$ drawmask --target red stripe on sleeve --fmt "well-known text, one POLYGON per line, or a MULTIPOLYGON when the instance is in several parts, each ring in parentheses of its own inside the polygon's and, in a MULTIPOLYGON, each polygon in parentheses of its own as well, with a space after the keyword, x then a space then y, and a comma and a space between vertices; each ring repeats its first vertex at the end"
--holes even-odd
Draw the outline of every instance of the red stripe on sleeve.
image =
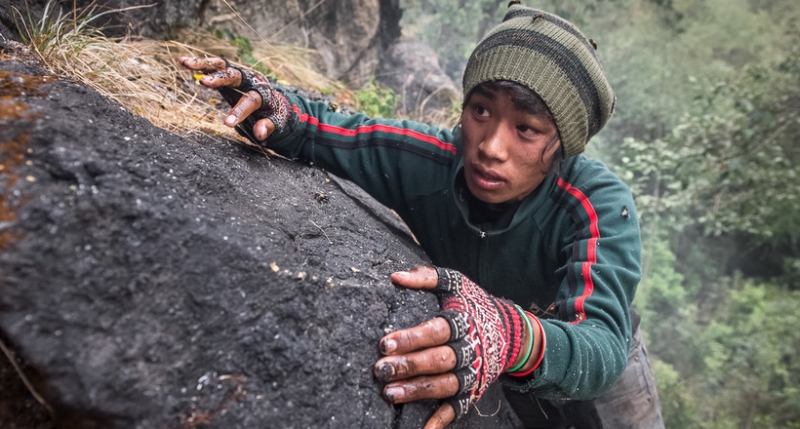
POLYGON ((349 129, 321 123, 317 118, 301 112, 298 107, 294 105, 294 111, 298 114, 300 122, 306 122, 317 127, 321 131, 348 137, 353 137, 358 135, 369 134, 375 132, 382 132, 410 137, 413 139, 433 145, 443 150, 450 152, 455 155, 458 151, 453 144, 444 142, 432 136, 409 129, 400 128, 382 124, 375 124, 367 126, 360 126, 355 129, 349 129))
POLYGON ((573 323, 578 323, 586 319, 584 304, 585 299, 592 295, 594 286, 592 276, 592 265, 597 262, 597 257, 596 253, 597 241, 600 237, 597 214, 588 198, 577 188, 559 178, 557 183, 560 187, 578 200, 583 208, 586 212, 590 223, 590 231, 591 237, 588 242, 587 247, 587 261, 582 264, 581 271, 585 286, 582 295, 576 298, 575 303, 575 309, 577 320, 573 323))

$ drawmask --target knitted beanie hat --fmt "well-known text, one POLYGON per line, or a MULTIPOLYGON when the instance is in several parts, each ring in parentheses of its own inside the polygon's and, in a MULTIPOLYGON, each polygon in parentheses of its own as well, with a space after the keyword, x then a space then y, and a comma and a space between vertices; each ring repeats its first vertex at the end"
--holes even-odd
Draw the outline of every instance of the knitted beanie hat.
POLYGON ((463 79, 463 88, 465 96, 476 86, 482 83, 499 80, 512 81, 529 88, 541 97, 552 113, 562 142, 565 158, 584 152, 585 144, 606 124, 614 109, 615 97, 595 53, 596 46, 593 41, 588 39, 571 23, 555 15, 519 5, 519 1, 512 1, 502 23, 488 33, 478 45, 469 58, 463 79))

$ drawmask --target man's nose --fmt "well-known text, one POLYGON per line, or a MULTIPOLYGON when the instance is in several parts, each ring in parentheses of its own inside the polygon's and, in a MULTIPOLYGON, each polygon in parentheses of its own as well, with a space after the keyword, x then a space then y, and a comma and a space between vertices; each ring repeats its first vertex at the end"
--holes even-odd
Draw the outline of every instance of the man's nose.
POLYGON ((498 125, 488 132, 479 146, 479 149, 483 157, 503 162, 508 158, 507 144, 510 137, 502 125, 498 125))

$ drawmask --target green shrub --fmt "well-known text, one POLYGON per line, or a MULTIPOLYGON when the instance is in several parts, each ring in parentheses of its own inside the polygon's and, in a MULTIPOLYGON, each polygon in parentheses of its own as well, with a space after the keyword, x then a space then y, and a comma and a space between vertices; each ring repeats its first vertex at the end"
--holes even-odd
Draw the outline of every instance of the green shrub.
POLYGON ((355 92, 353 98, 356 110, 372 118, 377 117, 389 118, 391 117, 398 102, 399 98, 391 89, 382 87, 372 80, 367 88, 355 92))
POLYGON ((254 56, 254 50, 251 41, 247 38, 235 34, 229 30, 215 30, 216 37, 220 39, 226 39, 230 41, 231 45, 237 49, 237 54, 240 61, 257 72, 274 79, 278 79, 274 72, 263 65, 261 61, 254 56))

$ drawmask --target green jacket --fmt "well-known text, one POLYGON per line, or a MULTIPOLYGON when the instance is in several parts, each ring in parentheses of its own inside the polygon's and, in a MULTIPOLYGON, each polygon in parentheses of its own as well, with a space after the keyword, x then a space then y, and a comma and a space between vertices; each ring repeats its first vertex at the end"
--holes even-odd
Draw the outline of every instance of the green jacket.
POLYGON ((550 176, 515 210, 490 222, 475 225, 469 220, 468 193, 463 183, 460 127, 451 131, 409 121, 370 119, 363 115, 344 116, 330 111, 326 103, 313 103, 289 94, 288 98, 295 106, 294 126, 269 139, 268 147, 286 156, 304 158, 337 175, 351 180, 403 218, 435 265, 460 271, 492 294, 510 299, 539 316, 545 330, 546 346, 542 363, 528 379, 503 379, 514 388, 547 399, 593 399, 612 386, 626 366, 631 334, 629 307, 641 275, 639 226, 630 189, 600 162, 580 155, 566 159, 558 176, 550 176))

